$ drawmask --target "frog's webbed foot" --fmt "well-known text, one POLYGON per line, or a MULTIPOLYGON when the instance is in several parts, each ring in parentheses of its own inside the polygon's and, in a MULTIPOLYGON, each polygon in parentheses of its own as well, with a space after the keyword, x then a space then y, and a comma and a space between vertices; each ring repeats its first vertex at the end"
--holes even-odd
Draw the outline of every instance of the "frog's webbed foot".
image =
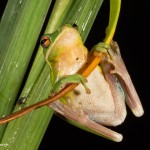
POLYGON ((96 134, 104 137, 114 141, 116 142, 120 142, 122 139, 123 138, 122 135, 114 131, 99 124, 89 119, 88 115, 81 109, 72 105, 70 105, 67 101, 65 104, 62 102, 58 100, 50 104, 50 107, 54 109, 55 111, 63 116, 68 119, 69 119, 70 124, 72 121, 74 125, 79 127, 83 129, 85 129, 85 128, 91 132, 95 133, 96 134))
POLYGON ((86 77, 85 79, 82 75, 78 74, 73 74, 75 75, 69 75, 65 77, 60 78, 55 84, 52 91, 50 93, 51 96, 55 95, 57 93, 67 85, 71 83, 77 83, 77 84, 81 83, 84 87, 86 91, 87 95, 88 94, 90 93, 90 89, 87 87, 86 82, 87 82, 86 77))
POLYGON ((110 49, 110 46, 106 44, 104 42, 100 42, 94 46, 91 51, 91 53, 92 51, 95 56, 99 56, 100 52, 102 52, 108 54, 108 49, 110 49))
MULTIPOLYGON (((111 48, 108 51, 109 54, 104 58, 101 64, 103 69, 103 67, 106 67, 111 65, 112 70, 110 70, 110 74, 112 74, 116 75, 120 83, 124 90, 124 92, 126 96, 126 101, 128 105, 134 114, 134 115, 138 117, 142 116, 144 112, 142 106, 142 105, 139 98, 137 93, 132 82, 129 74, 127 70, 123 60, 120 53, 119 47, 117 43, 117 42, 112 41, 110 45, 111 48)), ((105 72, 104 73, 105 75, 105 72)))

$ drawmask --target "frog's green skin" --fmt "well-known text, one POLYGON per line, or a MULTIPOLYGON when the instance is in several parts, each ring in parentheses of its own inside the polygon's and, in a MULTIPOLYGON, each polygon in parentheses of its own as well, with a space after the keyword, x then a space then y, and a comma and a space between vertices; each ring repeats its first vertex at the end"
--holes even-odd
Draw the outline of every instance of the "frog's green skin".
MULTIPOLYGON (((106 56, 102 60, 101 64, 102 72, 99 66, 97 66, 87 79, 88 81, 87 85, 90 89, 92 93, 87 94, 83 86, 79 85, 70 93, 63 97, 63 101, 58 100, 50 104, 50 107, 54 109, 58 113, 65 117, 78 126, 88 128, 90 131, 110 139, 114 141, 118 142, 122 140, 122 135, 107 128, 103 126, 116 126, 122 123, 126 117, 125 94, 126 96, 126 101, 129 106, 133 112, 137 116, 141 116, 143 113, 143 109, 130 78, 124 64, 120 54, 118 46, 116 42, 112 42, 106 56)), ((66 25, 59 29, 54 33, 45 35, 41 42, 44 48, 45 59, 49 66, 50 66, 51 82, 53 82, 54 92, 59 92, 67 83, 74 82, 82 82, 78 80, 80 78, 75 78, 78 71, 86 62, 88 53, 87 48, 83 45, 82 40, 78 31, 70 26, 66 25), (45 37, 49 40, 50 38, 50 42, 46 43, 45 37)), ((93 49, 97 50, 101 50, 101 44, 97 44, 93 49)), ((101 51, 105 51, 103 47, 101 51)), ((85 79, 80 76, 83 81, 85 79)))
POLYGON ((45 41, 45 37, 48 37, 50 40, 50 44, 44 48, 44 53, 46 62, 48 63, 50 67, 51 81, 53 84, 53 88, 51 92, 51 96, 57 93, 63 88, 64 88, 67 83, 82 83, 82 84, 85 88, 87 93, 91 92, 90 91, 86 85, 85 83, 86 81, 80 74, 76 74, 78 70, 82 67, 83 63, 85 63, 87 58, 87 50, 84 46, 80 37, 80 36, 76 30, 73 30, 77 33, 73 35, 75 36, 71 36, 72 26, 68 25, 62 27, 52 34, 48 35, 44 35, 42 40, 41 41, 44 45, 43 38, 45 41))

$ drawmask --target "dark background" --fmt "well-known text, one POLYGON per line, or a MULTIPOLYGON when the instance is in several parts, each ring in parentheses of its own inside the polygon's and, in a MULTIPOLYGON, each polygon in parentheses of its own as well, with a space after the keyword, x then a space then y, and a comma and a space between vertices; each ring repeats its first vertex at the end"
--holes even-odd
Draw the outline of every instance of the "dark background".
MULTIPOLYGON (((135 117, 127 107, 128 114, 124 123, 113 130, 120 132, 119 133, 123 134, 124 138, 122 142, 118 143, 113 142, 84 131, 73 126, 67 123, 63 120, 56 116, 53 117, 49 126, 40 145, 39 150, 48 149, 54 150, 61 149, 69 150, 72 149, 79 149, 96 150, 100 149, 105 150, 110 149, 128 149, 132 148, 137 149, 148 149, 149 145, 148 140, 149 142, 150 126, 149 120, 150 118, 150 97, 148 91, 149 77, 148 54, 150 49, 149 44, 149 30, 148 26, 149 18, 148 0, 122 0, 121 11, 118 24, 117 29, 115 33, 114 40, 117 41, 120 47, 122 56, 126 65, 133 82, 138 93, 144 108, 145 112, 143 116, 139 118, 135 117)), ((105 0, 92 28, 87 40, 85 44, 89 49, 98 42, 103 40, 104 36, 104 32, 107 25, 109 6, 109 1, 105 0)), ((4 7, 1 7, 0 10, 1 15, 4 7)), ((4 6, 4 4, 0 3, 1 6, 4 6)), ((2 1, 5 3, 8 1, 2 1)))

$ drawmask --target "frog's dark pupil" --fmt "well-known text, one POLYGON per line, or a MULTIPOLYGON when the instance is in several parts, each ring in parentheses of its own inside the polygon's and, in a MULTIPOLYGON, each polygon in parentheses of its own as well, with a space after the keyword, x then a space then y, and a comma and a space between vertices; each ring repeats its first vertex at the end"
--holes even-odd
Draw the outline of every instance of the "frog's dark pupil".
POLYGON ((41 41, 41 45, 43 45, 47 40, 48 39, 44 39, 41 41))

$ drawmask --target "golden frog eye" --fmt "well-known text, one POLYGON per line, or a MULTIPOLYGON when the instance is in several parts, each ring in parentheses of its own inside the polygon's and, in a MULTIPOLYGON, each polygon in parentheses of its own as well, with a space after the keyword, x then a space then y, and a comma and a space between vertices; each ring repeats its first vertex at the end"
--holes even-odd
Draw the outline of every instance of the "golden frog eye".
POLYGON ((49 37, 47 36, 42 36, 41 38, 41 42, 40 42, 42 47, 45 48, 47 48, 50 44, 51 43, 49 37))

